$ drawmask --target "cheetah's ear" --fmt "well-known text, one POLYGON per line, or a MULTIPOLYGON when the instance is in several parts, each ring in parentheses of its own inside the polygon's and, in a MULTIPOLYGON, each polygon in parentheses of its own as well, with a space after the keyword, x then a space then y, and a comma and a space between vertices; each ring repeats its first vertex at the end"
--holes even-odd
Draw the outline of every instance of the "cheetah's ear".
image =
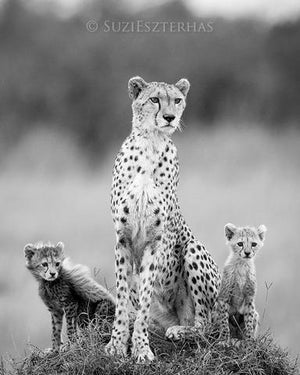
POLYGON ((184 78, 180 79, 175 85, 175 87, 176 87, 181 91, 184 96, 186 96, 190 88, 190 84, 188 80, 184 78))
POLYGON ((265 233, 267 230, 266 226, 264 225, 260 225, 257 229, 258 235, 261 241, 264 241, 265 237, 265 233))
POLYGON ((128 89, 129 97, 134 100, 138 97, 139 93, 147 86, 147 82, 142 78, 138 76, 131 78, 128 83, 128 89))
POLYGON ((58 242, 56 246, 55 247, 58 253, 59 254, 63 254, 64 248, 64 243, 62 242, 58 242))
POLYGON ((28 261, 32 260, 31 259, 35 253, 36 249, 34 245, 30 243, 30 244, 25 245, 24 249, 24 253, 25 257, 27 260, 28 261))
POLYGON ((237 228, 234 224, 229 223, 225 225, 224 229, 225 233, 225 236, 229 242, 236 232, 237 228))

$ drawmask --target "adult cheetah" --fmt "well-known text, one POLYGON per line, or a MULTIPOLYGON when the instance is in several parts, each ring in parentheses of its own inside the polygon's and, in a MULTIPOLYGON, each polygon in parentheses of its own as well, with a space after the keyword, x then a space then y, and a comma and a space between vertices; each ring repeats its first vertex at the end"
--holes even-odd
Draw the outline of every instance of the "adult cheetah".
POLYGON ((132 131, 123 144, 114 164, 111 200, 111 207, 116 234, 115 262, 117 295, 116 304, 116 315, 111 339, 106 348, 108 353, 126 355, 129 335, 129 313, 130 301, 137 310, 132 339, 132 354, 138 361, 153 360, 154 356, 149 346, 148 331, 149 318, 158 322, 165 328, 167 337, 177 339, 188 330, 202 331, 209 317, 216 300, 220 279, 219 271, 211 256, 201 243, 196 240, 180 212, 177 195, 179 168, 177 156, 177 150, 170 137, 180 126, 180 120, 186 104, 186 96, 190 87, 188 80, 182 79, 173 85, 160 82, 145 82, 141 77, 132 77, 128 84, 129 96, 133 100, 132 107, 133 112, 132 131))

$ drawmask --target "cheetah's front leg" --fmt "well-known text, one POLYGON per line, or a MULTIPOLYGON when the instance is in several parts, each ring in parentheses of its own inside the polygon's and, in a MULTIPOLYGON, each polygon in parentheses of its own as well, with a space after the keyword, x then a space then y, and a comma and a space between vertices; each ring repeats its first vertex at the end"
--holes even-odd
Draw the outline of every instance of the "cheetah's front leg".
POLYGON ((154 284, 157 274, 157 257, 156 253, 159 246, 162 246, 161 236, 158 236, 152 244, 148 245, 145 249, 140 269, 140 283, 139 294, 140 308, 137 313, 132 340, 133 347, 132 348, 132 355, 137 358, 138 362, 151 361, 154 359, 154 355, 149 346, 148 328, 151 300, 154 284))
POLYGON ((127 356, 127 343, 129 336, 129 316, 128 311, 129 295, 128 274, 131 267, 129 263, 129 245, 125 237, 119 236, 117 242, 115 253, 116 280, 116 289, 117 293, 116 304, 115 318, 110 342, 106 346, 106 352, 112 355, 118 355, 127 356))

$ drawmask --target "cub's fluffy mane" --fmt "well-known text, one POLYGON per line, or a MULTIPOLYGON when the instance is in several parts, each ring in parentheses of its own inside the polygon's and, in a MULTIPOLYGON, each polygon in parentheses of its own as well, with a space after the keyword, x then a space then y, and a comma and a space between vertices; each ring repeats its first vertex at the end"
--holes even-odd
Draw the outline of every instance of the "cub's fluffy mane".
POLYGON ((73 286, 76 291, 80 296, 93 302, 96 302, 102 299, 106 300, 110 300, 115 305, 115 300, 113 296, 102 286, 95 281, 91 276, 90 269, 86 266, 79 264, 73 265, 68 257, 63 262, 62 267, 61 274, 63 278, 73 286))

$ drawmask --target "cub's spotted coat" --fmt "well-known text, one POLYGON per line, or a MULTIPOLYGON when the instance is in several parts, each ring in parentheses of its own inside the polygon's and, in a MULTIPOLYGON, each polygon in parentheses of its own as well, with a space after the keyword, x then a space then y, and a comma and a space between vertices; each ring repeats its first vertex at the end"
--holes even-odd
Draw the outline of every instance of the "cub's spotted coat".
POLYGON ((237 322, 239 331, 237 335, 247 339, 255 337, 257 330, 259 316, 255 308, 256 280, 254 257, 263 245, 265 237, 266 227, 261 224, 258 228, 246 227, 237 227, 232 224, 225 225, 225 234, 230 250, 230 254, 226 262, 224 267, 220 290, 218 296, 214 318, 219 326, 221 333, 221 337, 226 343, 230 337, 230 331, 234 332, 233 329, 237 322))
POLYGON ((64 255, 63 251, 64 245, 60 242, 55 246, 49 243, 27 244, 24 249, 27 267, 39 283, 39 294, 45 304, 48 308, 51 314, 52 326, 52 349, 56 351, 60 349, 61 345, 61 335, 63 316, 65 315, 67 327, 67 335, 69 340, 73 340, 77 325, 84 325, 93 318, 100 319, 104 318, 113 321, 115 309, 115 303, 114 298, 107 290, 97 283, 90 277, 88 268, 81 265, 70 265, 64 255))

